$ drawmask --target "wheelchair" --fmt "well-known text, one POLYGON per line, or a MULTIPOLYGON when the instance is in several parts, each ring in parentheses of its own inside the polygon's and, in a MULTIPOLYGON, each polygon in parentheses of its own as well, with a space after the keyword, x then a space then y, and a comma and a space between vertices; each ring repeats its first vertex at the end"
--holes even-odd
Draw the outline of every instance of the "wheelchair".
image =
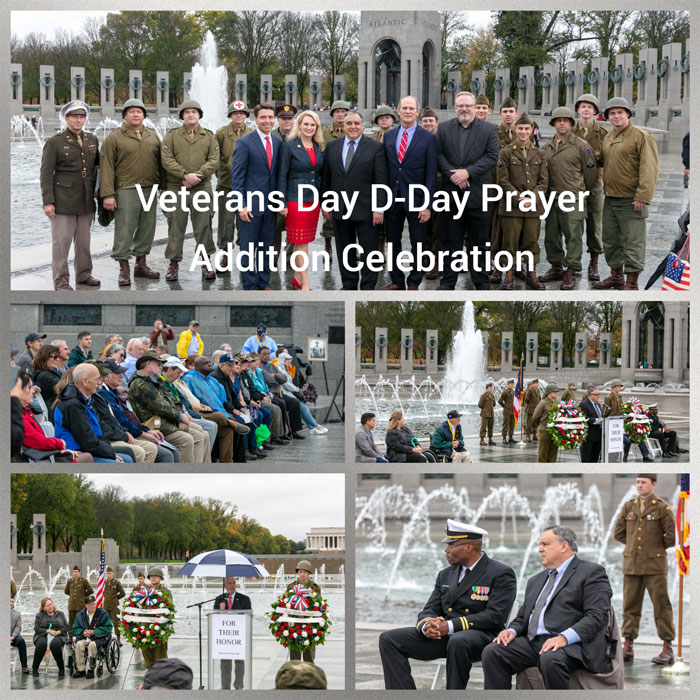
MULTIPOLYGON (((88 646, 84 647, 85 663, 86 670, 94 670, 96 677, 102 677, 105 668, 110 674, 114 674, 119 666, 120 658, 120 648, 115 636, 110 636, 110 639, 105 643, 97 645, 97 653, 94 669, 91 668, 88 653, 88 646)), ((75 657, 75 646, 79 639, 73 639, 73 642, 68 651, 69 654, 66 665, 71 675, 77 669, 77 665, 75 657)))

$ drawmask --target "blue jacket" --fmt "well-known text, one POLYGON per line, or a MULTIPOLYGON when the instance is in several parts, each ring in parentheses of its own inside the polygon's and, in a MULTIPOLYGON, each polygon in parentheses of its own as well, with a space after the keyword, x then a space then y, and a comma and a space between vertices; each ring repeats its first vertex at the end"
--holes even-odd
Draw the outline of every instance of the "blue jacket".
MULTIPOLYGON (((314 142, 315 166, 311 164, 311 159, 299 137, 290 141, 283 143, 280 156, 277 179, 277 190, 283 193, 286 202, 290 201, 299 202, 298 185, 312 185, 319 191, 320 185, 320 174, 322 170, 325 156, 318 144, 314 142)), ((306 189, 303 193, 303 201, 308 202, 313 201, 313 192, 306 189)))
POLYGON ((112 408, 115 416, 120 425, 131 434, 134 438, 138 438, 143 431, 142 426, 127 418, 115 393, 104 384, 97 393, 108 402, 112 408))
MULTIPOLYGON (((280 153, 283 142, 278 136, 270 133, 273 151, 272 167, 268 167, 267 155, 257 130, 244 136, 237 141, 232 160, 232 191, 239 192, 244 199, 248 192, 260 191, 265 197, 276 188, 278 167, 280 153)), ((262 211, 257 205, 251 208, 252 215, 260 215, 262 211)), ((264 210, 267 211, 267 203, 264 210)))
POLYGON ((215 380, 202 374, 195 370, 192 370, 183 376, 183 380, 188 387, 197 398, 203 403, 211 407, 214 412, 219 412, 226 416, 229 414, 223 404, 225 400, 225 389, 215 380))
POLYGON ((262 373, 262 371, 259 367, 254 370, 248 370, 249 375, 253 381, 254 385, 261 393, 266 394, 270 391, 262 373))
POLYGON ((270 359, 275 359, 276 357, 278 347, 276 341, 267 334, 263 343, 260 342, 257 335, 252 335, 244 343, 241 350, 242 353, 259 352, 262 347, 267 347, 270 351, 270 359))

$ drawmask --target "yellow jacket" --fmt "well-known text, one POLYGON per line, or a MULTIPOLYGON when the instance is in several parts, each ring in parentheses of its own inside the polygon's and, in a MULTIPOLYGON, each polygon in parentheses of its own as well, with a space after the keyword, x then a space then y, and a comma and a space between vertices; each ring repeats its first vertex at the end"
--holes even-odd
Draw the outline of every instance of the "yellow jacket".
MULTIPOLYGON (((187 358, 187 352, 193 337, 189 328, 180 333, 176 348, 177 354, 180 358, 185 359, 187 358)), ((196 334, 199 345, 197 354, 201 356, 203 353, 204 346, 199 333, 196 334)))

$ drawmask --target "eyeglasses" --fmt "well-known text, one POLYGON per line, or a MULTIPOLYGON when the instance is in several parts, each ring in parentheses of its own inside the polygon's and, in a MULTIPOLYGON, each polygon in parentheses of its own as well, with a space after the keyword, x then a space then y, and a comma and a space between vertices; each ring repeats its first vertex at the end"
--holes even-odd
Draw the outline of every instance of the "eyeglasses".
POLYGON ((50 356, 50 359, 59 359, 59 355, 58 354, 54 354, 50 356))
POLYGON ((471 103, 473 104, 457 104, 456 107, 458 109, 470 109, 474 107, 475 105, 475 103, 471 103))

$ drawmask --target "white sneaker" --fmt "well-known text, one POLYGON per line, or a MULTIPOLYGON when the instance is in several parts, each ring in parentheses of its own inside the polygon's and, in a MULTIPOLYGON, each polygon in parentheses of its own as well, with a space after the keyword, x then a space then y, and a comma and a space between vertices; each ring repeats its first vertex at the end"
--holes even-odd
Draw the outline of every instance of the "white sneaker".
POLYGON ((327 428, 319 424, 317 424, 317 427, 320 428, 321 432, 324 433, 324 434, 329 432, 327 428))
POLYGON ((319 434, 319 435, 324 433, 324 431, 321 426, 318 424, 310 428, 310 432, 315 434, 319 434))

